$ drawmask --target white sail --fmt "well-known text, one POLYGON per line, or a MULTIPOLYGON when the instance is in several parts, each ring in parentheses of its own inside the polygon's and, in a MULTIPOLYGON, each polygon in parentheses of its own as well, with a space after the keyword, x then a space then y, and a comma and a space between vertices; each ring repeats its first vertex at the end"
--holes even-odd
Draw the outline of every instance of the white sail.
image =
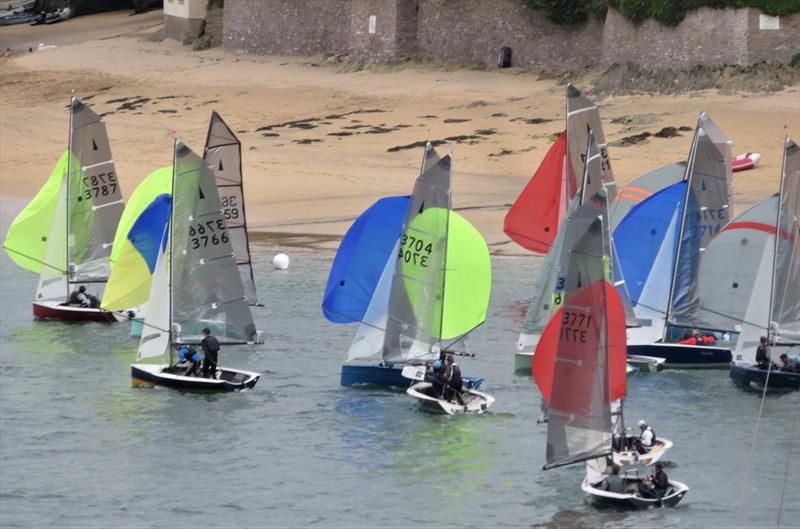
POLYGON ((147 304, 147 311, 137 356, 137 361, 148 359, 153 360, 158 359, 160 363, 166 363, 164 357, 168 355, 171 344, 170 313, 171 301, 170 297, 169 258, 165 252, 163 243, 159 250, 158 256, 152 279, 150 295, 147 304))
POLYGON ((39 302, 50 301, 65 302, 69 296, 67 277, 67 271, 66 232, 65 227, 67 220, 67 179, 63 178, 55 209, 42 264, 35 301, 39 302))
POLYGON ((397 260, 396 256, 399 250, 399 242, 398 240, 387 262, 366 312, 363 321, 359 326, 348 352, 346 362, 371 360, 369 361, 380 361, 382 354, 384 339, 388 316, 388 309, 392 286, 392 281, 395 271, 397 260))

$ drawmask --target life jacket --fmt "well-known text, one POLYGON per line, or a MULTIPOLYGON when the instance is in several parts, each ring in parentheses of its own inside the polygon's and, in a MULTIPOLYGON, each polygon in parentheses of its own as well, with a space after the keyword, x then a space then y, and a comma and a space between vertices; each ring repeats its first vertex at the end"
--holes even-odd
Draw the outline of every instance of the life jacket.
POLYGON ((649 446, 655 446, 656 442, 656 434, 654 430, 651 426, 647 426, 644 431, 649 431, 652 435, 651 445, 649 446))

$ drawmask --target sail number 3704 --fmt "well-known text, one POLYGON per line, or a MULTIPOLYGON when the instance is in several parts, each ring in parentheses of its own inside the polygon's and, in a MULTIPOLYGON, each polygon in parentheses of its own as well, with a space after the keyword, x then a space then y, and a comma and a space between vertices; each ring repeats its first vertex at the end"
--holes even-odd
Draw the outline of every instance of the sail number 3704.
POLYGON ((410 235, 404 234, 401 240, 401 244, 398 257, 406 263, 421 266, 427 268, 430 256, 433 250, 432 243, 427 243, 422 239, 410 235))
POLYGON ((221 219, 216 219, 189 225, 189 234, 193 250, 221 244, 229 242, 229 238, 225 230, 225 222, 221 219))

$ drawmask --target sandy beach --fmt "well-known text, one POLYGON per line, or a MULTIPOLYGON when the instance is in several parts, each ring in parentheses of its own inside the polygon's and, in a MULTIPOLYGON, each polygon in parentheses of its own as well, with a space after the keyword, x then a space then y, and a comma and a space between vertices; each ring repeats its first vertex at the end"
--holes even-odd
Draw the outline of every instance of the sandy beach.
MULTIPOLYGON (((453 204, 482 231, 494 253, 524 253, 501 232, 504 214, 544 156, 553 135, 564 128, 564 86, 530 71, 477 71, 430 65, 383 66, 356 72, 346 66, 329 64, 322 58, 252 56, 221 49, 196 52, 173 41, 156 41, 161 11, 135 16, 119 13, 82 17, 50 27, 5 27, 0 30, 0 46, 14 51, 0 66, 0 191, 6 209, 35 194, 66 145, 69 95, 74 94, 105 116, 117 169, 126 195, 152 170, 171 163, 171 130, 201 153, 211 111, 216 109, 238 134, 243 146, 248 215, 252 229, 288 243, 332 247, 359 212, 382 195, 410 193, 423 152, 416 142, 454 138, 453 204), (56 48, 28 52, 40 42, 56 48)), ((754 151, 764 155, 759 168, 735 174, 736 213, 777 190, 783 134, 800 137, 800 91, 796 85, 775 93, 723 95, 713 91, 667 96, 618 96, 599 99, 616 179, 623 184, 652 168, 686 158, 692 132, 669 138, 652 137, 633 146, 614 146, 614 141, 643 132, 655 133, 665 127, 694 127, 699 111, 707 111, 734 142, 734 153, 754 151)))

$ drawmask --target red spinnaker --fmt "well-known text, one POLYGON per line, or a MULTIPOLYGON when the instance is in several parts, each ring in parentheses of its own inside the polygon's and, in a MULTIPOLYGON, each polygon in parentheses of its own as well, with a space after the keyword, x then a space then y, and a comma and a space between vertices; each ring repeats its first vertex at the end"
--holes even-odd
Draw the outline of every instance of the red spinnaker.
POLYGON ((566 204, 574 197, 577 186, 569 164, 565 164, 566 149, 566 132, 562 132, 547 153, 531 179, 508 212, 504 221, 504 231, 512 239, 525 248, 544 255, 549 249, 558 232, 559 226, 566 212, 566 204), (565 165, 568 167, 568 176, 565 183, 564 173, 565 165), (562 197, 566 186, 569 200, 562 197))
POLYGON ((615 288, 605 280, 599 280, 579 290, 569 297, 565 304, 568 308, 565 313, 564 304, 551 317, 537 345, 531 366, 533 376, 546 402, 550 405, 553 392, 553 382, 556 366, 556 354, 561 358, 560 369, 569 369, 572 387, 561 393, 561 408, 565 406, 579 413, 584 409, 592 391, 598 352, 605 345, 608 349, 610 401, 616 400, 626 395, 626 378, 627 356, 625 314, 621 300, 615 288), (601 343, 603 338, 602 325, 607 326, 606 344, 601 343))

